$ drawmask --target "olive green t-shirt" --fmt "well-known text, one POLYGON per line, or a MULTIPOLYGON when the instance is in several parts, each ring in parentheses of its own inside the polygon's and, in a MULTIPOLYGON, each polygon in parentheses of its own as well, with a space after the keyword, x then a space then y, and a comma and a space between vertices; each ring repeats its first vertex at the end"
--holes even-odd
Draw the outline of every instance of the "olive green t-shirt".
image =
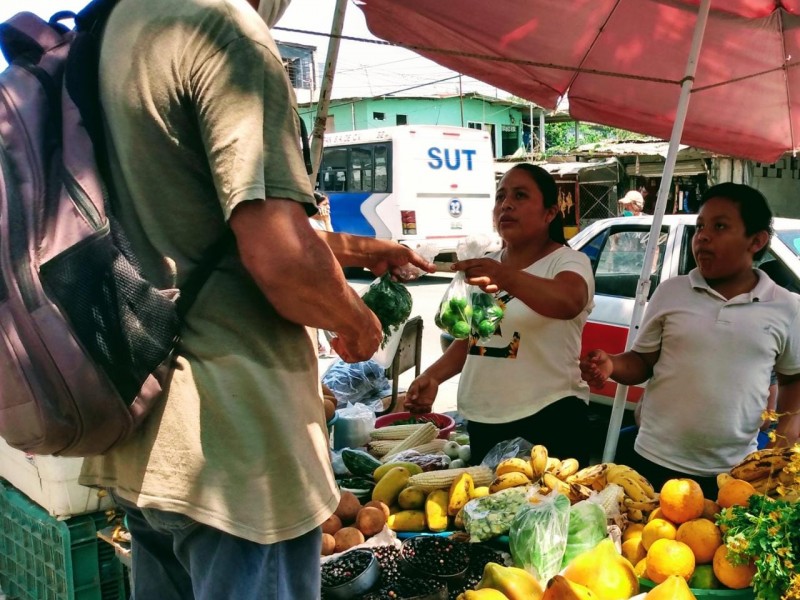
MULTIPOLYGON (((315 210, 312 191, 300 149, 295 99, 276 47, 266 26, 244 0, 122 0, 112 14, 104 36, 100 69, 101 95, 110 142, 114 185, 119 199, 117 211, 149 278, 163 287, 180 285, 224 229, 233 210, 239 202, 281 197, 306 204, 309 215, 315 210)), ((177 368, 163 402, 132 438, 102 457, 85 460, 81 483, 113 487, 121 497, 144 507, 180 512, 210 526, 259 543, 274 543, 302 535, 321 524, 335 509, 338 497, 329 458, 316 355, 305 328, 279 316, 240 265, 232 249, 202 289, 186 321, 177 368)), ((274 260, 281 260, 280 240, 264 240, 274 248, 274 260)))

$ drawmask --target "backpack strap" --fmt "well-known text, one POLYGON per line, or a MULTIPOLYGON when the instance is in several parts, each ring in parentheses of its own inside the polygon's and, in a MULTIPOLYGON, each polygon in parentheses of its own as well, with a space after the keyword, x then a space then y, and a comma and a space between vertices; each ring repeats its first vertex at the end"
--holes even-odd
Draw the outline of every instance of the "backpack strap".
POLYGON ((235 248, 235 237, 231 229, 227 228, 225 232, 204 252, 200 262, 190 273, 186 281, 180 288, 180 293, 176 301, 176 309, 179 318, 182 322, 194 303, 200 291, 223 256, 229 253, 230 249, 235 248))

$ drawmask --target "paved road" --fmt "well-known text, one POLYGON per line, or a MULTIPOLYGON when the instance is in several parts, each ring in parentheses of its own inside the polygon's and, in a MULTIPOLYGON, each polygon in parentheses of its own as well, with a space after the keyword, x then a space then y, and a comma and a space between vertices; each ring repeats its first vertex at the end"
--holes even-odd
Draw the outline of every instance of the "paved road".
MULTIPOLYGON (((440 272, 431 275, 427 275, 416 281, 407 284, 413 299, 413 305, 412 316, 420 315, 423 319, 422 370, 435 361, 441 354, 441 350, 439 338, 440 331, 434 323, 434 316, 443 295, 452 278, 452 274, 448 272, 440 272)), ((456 397, 458 381, 458 375, 441 385, 434 408, 436 412, 454 411, 456 407, 456 397)), ((374 278, 365 272, 365 276, 351 277, 347 280, 356 290, 368 285, 374 278)), ((413 368, 400 376, 400 387, 403 391, 414 378, 413 368)), ((320 370, 321 374, 332 363, 334 359, 320 359, 320 370)))

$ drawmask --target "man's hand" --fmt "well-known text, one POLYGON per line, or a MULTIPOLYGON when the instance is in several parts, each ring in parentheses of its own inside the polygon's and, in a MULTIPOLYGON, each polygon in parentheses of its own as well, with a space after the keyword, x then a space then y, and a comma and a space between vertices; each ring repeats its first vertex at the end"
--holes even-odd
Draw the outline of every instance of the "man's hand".
POLYGON ((365 361, 371 358, 378 349, 383 338, 383 334, 380 322, 372 310, 366 309, 362 322, 364 327, 353 337, 337 332, 337 337, 331 338, 330 345, 343 361, 350 363, 365 361))
POLYGON ((598 349, 590 352, 580 360, 581 377, 592 387, 601 387, 613 373, 613 363, 610 357, 605 351, 598 349))
POLYGON ((435 265, 405 246, 392 242, 386 242, 386 244, 379 248, 373 253, 373 263, 365 265, 370 271, 379 276, 389 270, 394 279, 405 282, 416 279, 424 273, 433 273, 436 269, 435 265))
POLYGON ((428 374, 423 373, 412 382, 408 389, 405 399, 405 408, 412 413, 418 414, 431 412, 432 407, 438 392, 439 383, 428 374))

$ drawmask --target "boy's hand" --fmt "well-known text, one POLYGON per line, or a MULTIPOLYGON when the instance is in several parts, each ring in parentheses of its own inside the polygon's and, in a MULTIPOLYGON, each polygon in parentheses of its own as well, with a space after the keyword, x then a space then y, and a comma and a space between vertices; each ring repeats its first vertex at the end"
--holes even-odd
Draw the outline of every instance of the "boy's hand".
POLYGON ((603 350, 597 349, 590 352, 580 360, 581 377, 592 387, 601 387, 613 373, 613 363, 609 355, 603 350))
POLYGON ((428 375, 423 373, 412 382, 408 389, 405 399, 405 407, 409 412, 417 414, 431 412, 432 406, 437 395, 439 386, 438 382, 428 375))

